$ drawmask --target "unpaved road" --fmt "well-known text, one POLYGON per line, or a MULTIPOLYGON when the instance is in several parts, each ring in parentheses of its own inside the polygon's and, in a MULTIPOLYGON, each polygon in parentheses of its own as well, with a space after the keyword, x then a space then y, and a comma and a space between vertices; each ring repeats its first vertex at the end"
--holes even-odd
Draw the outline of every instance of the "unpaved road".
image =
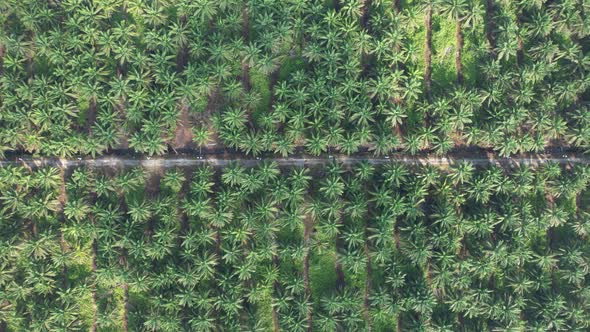
POLYGON ((72 167, 86 166, 95 168, 110 167, 116 168, 127 167, 163 168, 188 167, 206 164, 217 167, 222 167, 236 161, 247 167, 253 167, 265 161, 274 161, 281 167, 298 166, 319 166, 334 161, 344 165, 351 165, 366 161, 371 164, 385 164, 393 162, 417 165, 425 165, 446 166, 464 162, 469 162, 476 166, 489 165, 509 166, 524 165, 536 166, 547 163, 572 164, 590 164, 590 157, 584 156, 568 155, 553 153, 555 154, 537 154, 508 158, 498 158, 494 155, 467 157, 449 155, 445 157, 429 156, 412 157, 408 156, 375 157, 369 156, 347 156, 339 155, 327 157, 260 158, 239 158, 210 156, 201 158, 194 156, 143 157, 106 156, 92 159, 23 158, 18 158, 0 161, 0 167, 24 165, 34 168, 45 166, 72 167))

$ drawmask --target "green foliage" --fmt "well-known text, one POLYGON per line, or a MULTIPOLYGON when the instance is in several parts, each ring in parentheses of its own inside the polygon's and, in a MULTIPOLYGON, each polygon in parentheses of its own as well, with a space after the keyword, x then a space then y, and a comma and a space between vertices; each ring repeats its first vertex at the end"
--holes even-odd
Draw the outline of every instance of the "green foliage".
POLYGON ((442 87, 442 89, 450 87, 454 85, 456 80, 455 62, 455 53, 457 45, 455 35, 456 23, 451 19, 441 16, 437 16, 433 18, 432 54, 432 73, 433 81, 442 87))
POLYGON ((503 326, 585 329, 590 308, 584 300, 588 272, 586 268, 590 174, 589 166, 548 164, 538 167, 478 167, 465 163, 445 168, 396 164, 374 166, 367 163, 348 168, 333 163, 309 174, 327 179, 314 184, 302 169, 279 168, 268 161, 257 167, 195 168, 190 179, 177 169, 151 174, 141 168, 121 171, 76 168, 63 183, 58 169, 0 168, 1 189, 0 204, 0 265, 5 267, 0 283, 0 296, 10 302, 0 316, 10 330, 34 330, 42 322, 50 322, 50 329, 88 330, 96 317, 99 330, 121 330, 126 321, 130 330, 198 330, 273 329, 296 330, 306 326, 310 309, 316 329, 358 330, 370 326, 374 330, 387 331, 397 326, 420 329, 441 325, 453 330, 485 330, 503 326), (310 233, 308 242, 301 233, 306 213, 319 231, 310 233), (62 209, 59 203, 61 186, 65 185, 67 203, 62 209), (501 304, 506 305, 501 314, 486 309, 501 304), (154 177, 160 177, 161 191, 153 188, 154 177), (61 307, 67 307, 68 315, 60 315, 61 307), (365 293, 369 296, 368 308, 364 303, 365 293), (370 258, 371 273, 365 269, 370 258), (191 190, 178 190, 186 184, 191 190), (300 216, 287 223, 294 214, 300 216))
POLYGON ((424 18, 421 12, 412 19, 411 25, 416 27, 408 37, 408 47, 412 49, 413 54, 412 59, 409 59, 408 63, 410 63, 417 68, 418 72, 423 76, 425 69, 425 60, 424 56, 425 50, 426 30, 423 23, 424 18))
POLYGON ((283 62, 280 67, 278 75, 278 80, 281 81, 287 80, 288 77, 293 73, 299 70, 303 70, 305 66, 305 63, 302 58, 298 57, 292 57, 288 56, 283 62))
POLYGON ((467 85, 478 86, 482 77, 480 64, 482 60, 482 54, 486 54, 483 50, 485 43, 483 40, 484 33, 482 25, 465 31, 465 44, 463 50, 462 57, 463 71, 467 85))
POLYGON ((271 95, 270 86, 270 78, 258 71, 254 69, 250 71, 250 81, 252 88, 252 94, 257 96, 257 101, 253 106, 252 104, 252 109, 258 112, 265 112, 269 110, 270 104, 271 95))
POLYGON ((175 137, 179 113, 188 106, 194 126, 215 124, 220 144, 250 154, 273 153, 286 157, 301 148, 314 156, 329 151, 352 155, 369 146, 378 156, 394 151, 445 153, 464 146, 491 148, 505 156, 563 145, 588 148, 587 123, 573 116, 563 119, 563 115, 584 111, 588 101, 587 58, 588 18, 574 2, 519 3, 499 2, 494 8, 492 24, 486 24, 487 14, 483 0, 432 1, 375 1, 370 3, 322 0, 284 3, 276 0, 241 3, 202 0, 192 3, 183 0, 153 4, 132 1, 120 7, 115 1, 96 4, 76 1, 57 6, 51 2, 10 0, 0 25, 2 57, 0 148, 45 156, 97 155, 116 148, 152 155, 167 154, 178 142, 175 137), (425 93, 425 44, 426 40, 425 10, 432 5, 432 94, 425 93), (446 101, 469 112, 471 121, 454 127, 454 114, 433 101, 446 101), (249 110, 244 126, 221 126, 234 108, 249 110), (455 60, 458 21, 463 33, 461 85, 455 60), (399 142, 388 148, 383 135, 393 132, 399 142), (90 100, 95 100, 97 116, 89 116, 90 100), (397 108, 404 110, 391 122, 391 110, 397 108))
POLYGON ((319 303, 320 299, 331 295, 335 288, 336 284, 336 273, 334 269, 336 259, 334 253, 329 253, 331 254, 317 255, 312 256, 313 259, 310 263, 310 277, 312 290, 316 303, 319 303))
POLYGON ((78 116, 77 123, 80 126, 84 126, 86 125, 90 102, 89 100, 82 100, 82 99, 78 101, 78 105, 77 106, 79 110, 78 116))
POLYGON ((273 330, 272 305, 272 300, 273 302, 272 295, 269 288, 264 291, 260 301, 259 300, 258 306, 260 309, 256 311, 256 319, 259 326, 266 330, 273 330))

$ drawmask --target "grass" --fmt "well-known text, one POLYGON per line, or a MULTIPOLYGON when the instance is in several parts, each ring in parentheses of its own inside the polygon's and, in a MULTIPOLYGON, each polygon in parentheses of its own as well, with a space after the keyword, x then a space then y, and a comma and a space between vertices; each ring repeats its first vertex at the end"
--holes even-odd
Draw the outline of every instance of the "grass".
MULTIPOLYGON (((79 280, 88 280, 91 276, 91 270, 92 258, 89 253, 91 250, 90 244, 82 247, 75 247, 73 251, 72 259, 68 265, 68 275, 67 277, 70 282, 75 282, 79 280)), ((80 321, 85 324, 83 326, 88 329, 91 327, 84 323, 86 323, 93 321, 94 313, 92 294, 92 291, 84 291, 78 299, 79 310, 80 314, 80 321)))
POLYGON ((332 293, 336 286, 335 258, 334 252, 333 251, 320 256, 313 254, 310 260, 310 281, 312 296, 317 305, 319 303, 321 298, 329 296, 332 293))
POLYGON ((287 79, 291 74, 292 73, 298 70, 303 69, 305 64, 302 58, 298 57, 293 58, 288 56, 282 64, 279 71, 278 78, 279 81, 283 81, 287 79))
POLYGON ((268 111, 270 107, 271 98, 270 83, 270 77, 263 74, 254 68, 251 68, 250 75, 250 81, 252 92, 259 94, 260 98, 259 102, 256 108, 255 107, 256 111, 268 111))
POLYGON ((208 98, 205 94, 205 96, 200 96, 189 101, 189 112, 192 113, 202 113, 206 111, 208 104, 208 98))
POLYGON ((423 74, 425 71, 425 57, 424 59, 426 36, 426 31, 424 19, 425 19, 425 12, 420 8, 420 4, 413 0, 408 0, 406 1, 401 1, 401 8, 404 9, 412 7, 411 10, 407 10, 404 12, 408 13, 411 18, 410 22, 404 28, 408 29, 405 33, 409 42, 409 46, 415 51, 412 58, 408 60, 405 64, 418 69, 423 74))
MULTIPOLYGON (((453 86, 456 80, 455 55, 457 45, 456 36, 456 23, 454 20, 441 16, 434 15, 432 22, 433 27, 432 50, 432 76, 433 84, 442 88, 449 88, 453 86)), ((483 27, 479 26, 473 31, 463 26, 464 44, 462 51, 462 60, 464 79, 466 85, 474 85, 479 79, 478 59, 476 45, 478 44, 477 37, 483 38, 483 27)))
POLYGON ((456 48, 456 38, 455 33, 456 23, 452 20, 438 15, 433 17, 432 22, 432 75, 433 85, 437 85, 443 88, 452 86, 456 80, 456 71, 454 63, 454 55, 456 48))
POLYGON ((477 26, 473 32, 464 29, 465 43, 462 57, 463 69, 466 83, 476 86, 480 80, 480 72, 478 63, 480 62, 478 55, 478 50, 476 45, 484 45, 486 44, 479 40, 485 38, 485 33, 483 30, 483 24, 477 26))
POLYGON ((378 320, 374 320, 373 323, 373 330, 379 332, 388 332, 395 331, 395 328, 397 324, 397 317, 392 316, 388 319, 378 320))
MULTIPOLYGON (((250 82, 252 90, 260 95, 260 101, 257 110, 268 110, 270 106, 271 94, 270 86, 271 82, 270 76, 264 75, 255 68, 251 68, 250 73, 250 82)), ((303 69, 305 64, 302 58, 298 57, 286 57, 284 61, 281 64, 278 73, 278 81, 285 80, 294 72, 300 69, 303 69)))
POLYGON ((352 272, 348 272, 348 270, 343 266, 345 278, 346 287, 348 288, 361 290, 361 293, 364 292, 367 275, 366 270, 362 271, 359 273, 353 274, 352 272))
MULTIPOLYGON (((281 247, 287 247, 290 245, 295 245, 303 243, 303 225, 298 229, 292 232, 290 229, 286 228, 281 229, 277 235, 278 241, 281 247)), ((298 259, 293 259, 288 256, 285 257, 281 256, 279 257, 280 263, 280 271, 288 274, 291 273, 295 273, 301 275, 303 274, 303 264, 302 260, 298 259)))
POLYGON ((90 103, 88 99, 83 99, 81 98, 77 100, 78 104, 78 109, 79 109, 77 121, 80 126, 82 127, 86 125, 87 119, 87 115, 89 108, 90 103))
MULTIPOLYGON (((372 320, 373 326, 373 330, 381 332, 389 331, 393 331, 397 323, 397 317, 394 315, 382 318, 381 320, 372 320)), ((374 285, 383 285, 385 282, 385 277, 383 269, 377 265, 373 263, 372 276, 371 274, 372 281, 374 285)))
POLYGON ((286 244, 293 244, 300 243, 303 241, 304 231, 304 226, 302 222, 295 230, 291 230, 291 229, 287 227, 281 228, 277 234, 279 241, 280 242, 286 244))
POLYGON ((272 318, 272 287, 265 288, 265 290, 260 300, 257 304, 256 317, 258 322, 260 322, 260 326, 265 328, 263 330, 269 331, 273 331, 274 325, 272 318))
MULTIPOLYGON (((115 309, 119 318, 119 319, 116 320, 117 328, 121 328, 122 331, 123 323, 123 319, 122 319, 124 311, 124 291, 122 287, 118 286, 113 289, 113 297, 115 300, 116 305, 116 309, 115 309)), ((131 292, 130 294, 130 301, 131 299, 131 292)))

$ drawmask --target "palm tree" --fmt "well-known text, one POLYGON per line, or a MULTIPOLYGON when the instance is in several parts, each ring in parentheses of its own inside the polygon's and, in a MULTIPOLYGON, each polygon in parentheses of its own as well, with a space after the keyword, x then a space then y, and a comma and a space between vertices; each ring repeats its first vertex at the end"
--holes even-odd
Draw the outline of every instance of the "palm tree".
POLYGON ((208 144, 211 140, 211 130, 206 126, 202 126, 200 127, 193 127, 193 140, 199 147, 199 155, 202 155, 202 147, 208 144))
POLYGON ((88 215, 92 208, 82 200, 76 199, 69 199, 65 207, 64 212, 65 216, 81 223, 88 215))
POLYGON ((163 178, 161 180, 161 187, 166 188, 170 190, 174 193, 179 193, 185 180, 184 173, 177 169, 167 171, 163 178))
POLYGON ((405 150, 406 151, 413 155, 417 154, 421 149, 423 147, 423 143, 420 137, 420 135, 416 134, 411 134, 407 136, 406 135, 405 150))
POLYGON ((346 134, 341 143, 340 144, 340 150, 345 153, 349 155, 354 153, 358 151, 358 149, 361 144, 358 135, 354 135, 357 133, 354 133, 350 134, 346 134))
POLYGON ((311 154, 317 156, 327 151, 327 149, 328 149, 326 140, 320 135, 318 134, 312 134, 312 136, 307 140, 306 147, 311 154))

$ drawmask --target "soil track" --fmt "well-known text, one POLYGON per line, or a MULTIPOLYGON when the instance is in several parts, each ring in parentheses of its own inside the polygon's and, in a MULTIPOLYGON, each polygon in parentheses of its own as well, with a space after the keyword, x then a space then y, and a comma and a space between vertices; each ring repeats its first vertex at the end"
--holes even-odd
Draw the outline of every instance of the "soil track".
POLYGON ((306 299, 308 303, 306 315, 307 325, 306 332, 313 332, 313 304, 311 287, 310 272, 310 261, 312 248, 311 239, 313 231, 314 226, 314 222, 312 217, 307 213, 304 222, 304 237, 305 253, 303 265, 303 273, 305 292, 306 299))
POLYGON ((555 148, 540 154, 525 154, 506 158, 482 149, 470 149, 458 150, 443 157, 429 154, 420 154, 412 157, 402 153, 395 153, 385 157, 376 157, 368 152, 362 152, 350 156, 337 154, 333 155, 313 156, 302 154, 296 154, 289 158, 277 158, 272 155, 258 158, 246 156, 241 153, 229 151, 224 149, 203 151, 203 158, 193 151, 191 153, 153 157, 131 154, 126 151, 116 151, 111 155, 90 159, 78 158, 70 159, 48 158, 34 158, 29 155, 13 155, 4 160, 0 160, 0 167, 13 166, 39 167, 46 166, 74 167, 85 166, 101 168, 120 167, 144 167, 148 168, 161 167, 165 168, 178 167, 189 167, 207 164, 216 167, 223 167, 232 162, 238 162, 247 167, 253 167, 265 161, 274 161, 280 166, 321 166, 335 161, 344 165, 351 165, 364 162, 376 165, 394 162, 407 164, 422 165, 448 166, 464 162, 469 162, 476 166, 489 165, 510 166, 525 165, 536 166, 547 163, 570 164, 590 164, 590 157, 586 156, 575 150, 555 148))
POLYGON ((187 148, 191 145, 193 137, 191 124, 189 116, 189 107, 183 103, 180 107, 180 113, 175 132, 174 143, 174 148, 177 149, 187 148))

